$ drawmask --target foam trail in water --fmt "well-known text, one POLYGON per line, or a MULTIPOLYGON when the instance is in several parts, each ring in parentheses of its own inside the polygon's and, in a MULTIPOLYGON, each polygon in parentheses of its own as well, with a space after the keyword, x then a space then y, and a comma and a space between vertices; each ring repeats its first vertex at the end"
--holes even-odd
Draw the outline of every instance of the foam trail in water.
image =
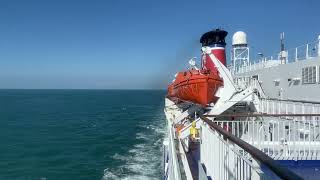
POLYGON ((125 180, 145 180, 154 180, 161 179, 162 145, 163 140, 165 133, 165 120, 159 117, 158 119, 153 121, 154 122, 145 121, 138 125, 144 130, 136 133, 136 138, 140 143, 134 145, 126 154, 122 155, 117 153, 112 156, 113 159, 116 160, 124 161, 125 163, 119 167, 112 169, 106 169, 104 173, 103 179, 106 180, 120 179, 125 180))

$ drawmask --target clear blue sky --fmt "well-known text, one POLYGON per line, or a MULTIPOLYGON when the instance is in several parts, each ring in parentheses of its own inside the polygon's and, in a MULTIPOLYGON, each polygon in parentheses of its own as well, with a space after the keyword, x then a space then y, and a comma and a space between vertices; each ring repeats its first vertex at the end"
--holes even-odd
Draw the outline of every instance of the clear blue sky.
POLYGON ((276 1, 269 0, 261 1, 244 1, 212 0, 204 1, 186 0, 182 1, 164 0, 155 1, 149 0, 85 0, 27 0, 0 0, 0 88, 58 88, 66 89, 70 88, 103 89, 140 89, 149 88, 164 89, 177 70, 185 68, 189 57, 199 56, 200 52, 198 40, 202 33, 217 27, 222 27, 229 32, 227 49, 229 54, 232 34, 240 29, 247 33, 252 52, 252 58, 258 52, 262 52, 267 55, 279 50, 279 35, 282 31, 286 33, 286 46, 293 47, 315 40, 320 33, 319 13, 320 1, 276 1))

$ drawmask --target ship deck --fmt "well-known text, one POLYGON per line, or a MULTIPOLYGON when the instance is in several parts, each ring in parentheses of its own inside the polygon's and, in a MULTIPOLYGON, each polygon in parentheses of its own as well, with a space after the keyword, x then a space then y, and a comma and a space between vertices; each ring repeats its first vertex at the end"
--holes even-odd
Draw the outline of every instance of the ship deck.
POLYGON ((291 170, 305 179, 312 180, 318 180, 320 176, 320 160, 300 160, 296 161, 292 160, 280 160, 282 161, 277 161, 281 164, 291 170))
POLYGON ((188 152, 186 154, 187 159, 189 164, 193 179, 196 180, 198 180, 199 174, 199 170, 198 172, 199 166, 198 168, 198 163, 200 159, 200 142, 193 142, 189 144, 190 147, 188 152))

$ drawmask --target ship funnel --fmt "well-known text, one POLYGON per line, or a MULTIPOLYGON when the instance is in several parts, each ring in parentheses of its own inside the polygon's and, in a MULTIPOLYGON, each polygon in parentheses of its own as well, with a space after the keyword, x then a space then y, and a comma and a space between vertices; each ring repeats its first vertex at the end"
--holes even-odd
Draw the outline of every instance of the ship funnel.
MULTIPOLYGON (((219 29, 215 29, 217 30, 210 31, 202 35, 201 39, 200 37, 200 42, 202 45, 202 47, 209 47, 211 51, 212 55, 213 53, 217 59, 225 66, 226 66, 226 62, 225 45, 226 47, 225 38, 228 34, 227 31, 226 31, 219 29)), ((213 62, 212 61, 208 55, 203 54, 202 59, 202 66, 204 69, 215 70, 217 70, 216 69, 213 62)))

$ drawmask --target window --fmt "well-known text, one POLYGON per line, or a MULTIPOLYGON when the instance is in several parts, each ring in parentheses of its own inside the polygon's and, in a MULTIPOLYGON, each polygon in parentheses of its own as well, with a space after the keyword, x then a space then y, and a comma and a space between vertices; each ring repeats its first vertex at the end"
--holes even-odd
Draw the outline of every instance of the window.
POLYGON ((306 67, 302 68, 302 83, 305 84, 315 84, 316 82, 316 66, 308 66, 310 67, 306 67))

